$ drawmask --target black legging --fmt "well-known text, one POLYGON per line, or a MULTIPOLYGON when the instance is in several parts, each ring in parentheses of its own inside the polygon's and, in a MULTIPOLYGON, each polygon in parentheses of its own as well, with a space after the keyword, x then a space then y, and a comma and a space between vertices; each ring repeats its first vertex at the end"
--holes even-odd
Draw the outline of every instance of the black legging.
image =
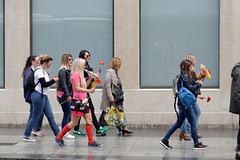
POLYGON ((239 150, 240 148, 240 113, 239 115, 239 127, 237 139, 237 145, 239 146, 237 146, 239 150))
MULTIPOLYGON (((92 122, 94 126, 96 129, 97 130, 101 129, 100 128, 100 126, 96 117, 95 113, 95 109, 92 102, 91 98, 89 98, 88 103, 89 103, 89 107, 91 111, 92 118, 92 122)), ((80 120, 81 122, 81 116, 80 118, 77 126, 74 127, 74 130, 77 131, 79 130, 80 120)), ((89 97, 89 93, 87 93, 87 97, 89 97)))

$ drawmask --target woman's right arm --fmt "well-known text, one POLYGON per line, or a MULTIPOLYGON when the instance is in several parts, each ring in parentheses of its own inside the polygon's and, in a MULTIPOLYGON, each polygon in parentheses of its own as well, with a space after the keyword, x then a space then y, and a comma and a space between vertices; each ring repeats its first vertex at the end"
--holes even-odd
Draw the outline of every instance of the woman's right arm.
POLYGON ((77 92, 90 93, 94 93, 95 92, 95 88, 87 89, 80 87, 80 82, 73 82, 74 87, 77 92))
POLYGON ((187 90, 188 89, 193 93, 202 86, 202 83, 197 83, 193 85, 190 81, 188 76, 184 76, 183 79, 183 83, 185 87, 186 85, 187 90))
POLYGON ((43 88, 44 87, 45 88, 50 86, 55 83, 55 80, 53 79, 49 80, 51 81, 46 82, 44 76, 43 78, 39 78, 39 81, 43 88))

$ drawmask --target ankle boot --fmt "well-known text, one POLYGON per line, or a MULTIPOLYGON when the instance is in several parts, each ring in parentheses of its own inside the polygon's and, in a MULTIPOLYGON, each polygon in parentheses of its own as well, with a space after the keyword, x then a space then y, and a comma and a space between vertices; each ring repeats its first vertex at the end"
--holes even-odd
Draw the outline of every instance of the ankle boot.
POLYGON ((204 136, 201 136, 198 132, 197 134, 197 138, 202 138, 204 136))
POLYGON ((179 137, 180 140, 184 139, 186 141, 190 141, 192 139, 188 137, 186 133, 187 132, 180 132, 179 137))

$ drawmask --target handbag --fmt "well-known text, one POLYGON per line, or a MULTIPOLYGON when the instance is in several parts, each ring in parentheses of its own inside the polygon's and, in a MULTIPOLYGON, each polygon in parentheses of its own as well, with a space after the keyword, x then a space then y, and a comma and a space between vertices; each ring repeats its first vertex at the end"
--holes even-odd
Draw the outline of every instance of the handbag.
POLYGON ((194 94, 187 89, 188 88, 183 87, 183 82, 181 78, 181 88, 178 93, 178 97, 180 101, 183 105, 184 107, 189 108, 196 102, 196 98, 194 94))
POLYGON ((107 107, 106 110, 106 114, 104 118, 106 122, 109 126, 116 126, 114 127, 122 126, 124 123, 124 110, 116 106, 110 106, 112 107, 107 107))
POLYGON ((122 90, 120 89, 119 89, 113 93, 112 94, 114 98, 114 102, 116 103, 123 102, 124 101, 124 97, 123 94, 124 94, 122 90))

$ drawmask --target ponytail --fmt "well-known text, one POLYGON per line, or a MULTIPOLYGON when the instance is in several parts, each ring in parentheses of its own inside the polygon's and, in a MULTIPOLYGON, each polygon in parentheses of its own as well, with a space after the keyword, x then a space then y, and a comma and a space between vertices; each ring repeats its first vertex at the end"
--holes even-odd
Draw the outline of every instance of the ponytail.
POLYGON ((32 64, 32 60, 33 62, 37 56, 29 56, 26 61, 26 63, 22 73, 22 78, 24 75, 24 73, 28 67, 29 68, 32 64))

